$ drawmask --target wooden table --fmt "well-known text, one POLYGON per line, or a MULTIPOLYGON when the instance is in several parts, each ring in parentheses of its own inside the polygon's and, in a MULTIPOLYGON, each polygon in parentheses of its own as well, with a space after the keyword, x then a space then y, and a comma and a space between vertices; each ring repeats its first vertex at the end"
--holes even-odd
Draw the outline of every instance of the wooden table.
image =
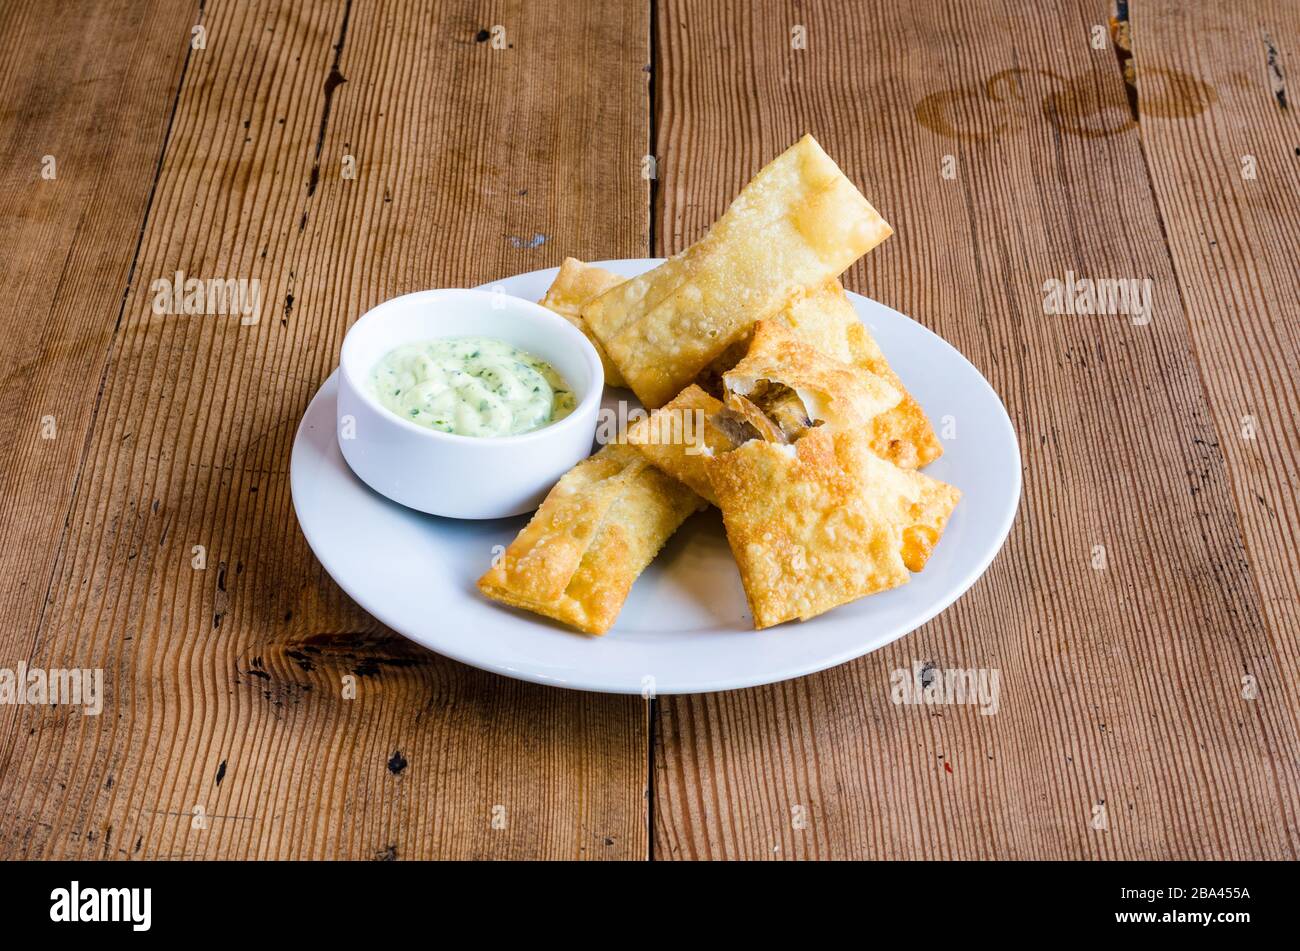
POLYGON ((103 667, 108 698, 99 718, 65 706, 0 706, 0 857, 355 858, 1295 858, 1300 850, 1300 279, 1300 9, 1288 2, 1131 3, 1133 94, 1101 2, 601 2, 170 2, 12 0, 0 7, 3 341, 0 351, 0 667, 103 667), (810 130, 897 230, 845 276, 847 285, 913 316, 961 349, 1001 393, 1021 438, 1026 489, 1011 539, 986 576, 948 612, 886 650, 821 674, 759 689, 651 701, 547 689, 491 676, 427 652, 384 629, 341 594, 310 553, 292 515, 287 466, 295 427, 356 316, 384 298, 426 287, 471 285, 562 260, 674 253, 702 234, 752 173, 810 130), (1001 671, 1000 712, 892 704, 888 674, 917 662, 1001 671), (261 319, 155 314, 152 282, 175 274, 261 281, 261 319), (1071 275, 1151 280, 1151 318, 1044 314, 1045 282, 1071 275))

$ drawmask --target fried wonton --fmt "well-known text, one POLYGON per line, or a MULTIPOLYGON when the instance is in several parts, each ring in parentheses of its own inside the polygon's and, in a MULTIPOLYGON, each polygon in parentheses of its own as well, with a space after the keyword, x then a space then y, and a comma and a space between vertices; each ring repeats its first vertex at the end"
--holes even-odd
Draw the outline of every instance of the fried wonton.
POLYGON ((852 363, 855 356, 848 339, 848 328, 859 320, 838 279, 833 279, 817 287, 796 293, 783 309, 771 319, 787 327, 801 340, 829 356, 846 363, 852 363))
POLYGON ((543 306, 562 316, 585 334, 591 341, 601 359, 607 386, 624 387, 626 383, 581 315, 582 306, 599 295, 624 282, 625 278, 605 269, 587 264, 569 256, 563 262, 555 279, 539 303, 543 306))
POLYGON ((815 428, 790 446, 755 440, 710 460, 707 467, 757 630, 795 619, 806 620, 842 604, 908 582, 911 570, 922 569, 960 496, 958 490, 912 470, 904 470, 878 457, 870 448, 870 435, 862 428, 837 433, 815 428))
POLYGON ((746 418, 767 441, 792 442, 813 426, 825 424, 833 430, 860 428, 899 403, 903 396, 894 385, 873 373, 836 360, 798 338, 793 331, 777 321, 761 321, 756 324, 747 355, 723 376, 726 405, 746 418))
POLYGON ((720 401, 694 383, 628 431, 627 442, 641 449, 650 461, 716 505, 705 464, 708 457, 728 452, 752 438, 785 444, 796 440, 813 427, 825 425, 831 429, 860 428, 898 403, 902 394, 884 379, 831 358, 800 340, 783 324, 762 320, 756 324, 746 355, 722 377, 724 400, 720 401))
POLYGON ((582 316, 642 403, 653 410, 670 400, 726 349, 747 334, 757 320, 780 311, 800 287, 820 287, 890 235, 893 231, 810 135, 806 136, 760 171, 701 240, 658 267, 602 294, 582 308, 582 316))
POLYGON ((942 455, 943 447, 923 409, 905 388, 891 367, 865 325, 855 322, 847 331, 854 364, 893 383, 903 394, 902 402, 872 420, 872 449, 882 458, 906 469, 922 468, 942 455))
POLYGON ((738 444, 736 438, 719 425, 717 418, 724 408, 722 402, 704 392, 699 386, 690 385, 671 401, 631 427, 627 434, 627 443, 639 449, 651 463, 688 486, 709 502, 716 503, 705 467, 706 460, 713 455, 730 451, 738 444))
POLYGON ((682 522, 705 503, 694 491, 649 464, 639 451, 624 445, 608 445, 566 473, 547 496, 542 505, 495 565, 477 581, 481 591, 494 600, 553 618, 591 634, 604 634, 613 624, 635 580, 682 522))
MULTIPOLYGON (((797 289, 781 310, 767 319, 781 324, 791 330, 803 342, 840 361, 852 363, 855 357, 849 345, 848 330, 844 309, 847 308, 847 322, 857 322, 856 315, 848 301, 838 280, 832 280, 813 290, 797 289)), ((750 334, 746 333, 716 357, 697 375, 695 382, 711 395, 722 397, 722 377, 744 357, 750 345, 750 334)))
POLYGON ((922 468, 942 455, 943 448, 923 410, 890 366, 867 327, 861 323, 839 280, 832 280, 810 293, 799 295, 775 318, 791 328, 799 338, 825 353, 883 378, 900 391, 902 399, 896 406, 877 416, 871 423, 873 448, 879 456, 904 468, 922 468))
POLYGON ((747 335, 734 342, 717 356, 703 369, 697 374, 692 385, 697 385, 710 396, 721 399, 724 394, 722 378, 725 373, 731 369, 744 357, 749 345, 749 336, 747 335))

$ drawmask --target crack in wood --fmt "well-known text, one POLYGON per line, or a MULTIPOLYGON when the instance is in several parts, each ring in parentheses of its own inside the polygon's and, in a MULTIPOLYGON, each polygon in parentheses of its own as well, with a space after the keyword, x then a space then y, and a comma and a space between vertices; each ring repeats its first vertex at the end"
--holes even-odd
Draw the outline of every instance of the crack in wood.
POLYGON ((1132 50, 1131 31, 1127 0, 1117 0, 1114 14, 1111 19, 1110 28, 1112 43, 1125 86, 1126 95, 1132 118, 1136 123, 1140 118, 1138 107, 1138 97, 1135 66, 1132 50))
POLYGON ((1288 108, 1288 104, 1284 76, 1282 71, 1278 51, 1266 30, 1263 35, 1266 52, 1266 64, 1271 90, 1283 111, 1288 108))
MULTIPOLYGON (((332 108, 332 101, 334 93, 338 87, 347 81, 340 71, 341 56, 346 40, 352 5, 352 0, 346 0, 338 41, 334 46, 334 56, 330 70, 323 84, 324 101, 307 188, 307 198, 313 197, 319 184, 321 156, 332 108)), ((299 231, 304 231, 307 220, 307 213, 305 212, 300 220, 299 231)))

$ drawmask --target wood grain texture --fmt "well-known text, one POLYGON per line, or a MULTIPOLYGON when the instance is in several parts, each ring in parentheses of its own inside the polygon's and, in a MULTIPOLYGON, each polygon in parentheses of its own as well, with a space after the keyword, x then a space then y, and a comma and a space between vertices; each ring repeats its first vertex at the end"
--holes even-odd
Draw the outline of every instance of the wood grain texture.
MULTIPOLYGON (((311 555, 292 515, 287 466, 296 422, 334 364, 349 322, 383 298, 425 287, 467 285, 560 262, 562 254, 641 256, 648 236, 648 192, 639 170, 648 139, 648 19, 644 5, 385 3, 270 4, 208 1, 202 15, 208 43, 190 56, 120 328, 112 341, 102 399, 55 567, 43 621, 16 632, 35 665, 105 667, 109 697, 99 719, 62 708, 20 708, 0 773, 0 855, 7 857, 643 857, 646 853, 647 718, 642 700, 544 689, 484 674, 428 653, 383 630, 340 593, 311 555), (257 278, 263 290, 260 319, 154 314, 149 282, 179 270, 200 278, 257 278), (193 545, 206 546, 207 570, 191 568, 193 545), (340 696, 346 677, 356 678, 357 699, 340 696), (488 38, 497 24, 506 30, 500 49, 488 38), (356 177, 344 177, 345 156, 355 156, 356 177)), ((184 53, 188 25, 156 41, 184 53)), ((105 282, 104 297, 121 301, 121 279, 105 282)))
POLYGON ((5 341, 0 358, 0 666, 104 666, 110 695, 99 719, 58 708, 0 707, 0 857, 600 857, 712 857, 1296 857, 1300 832, 1296 331, 1300 150, 1293 76, 1300 29, 1289 5, 1135 4, 1132 37, 1142 92, 1133 122, 1113 49, 1091 45, 1104 12, 1093 2, 914 4, 680 2, 602 4, 383 2, 105 2, 67 6, 15 1, 0 6, 0 274, 5 341), (387 632, 342 595, 311 556, 291 514, 286 463, 295 426, 353 319, 378 300, 422 287, 471 284, 577 257, 642 256, 651 224, 641 154, 657 153, 656 254, 679 250, 701 234, 754 171, 805 131, 812 131, 898 231, 845 277, 848 285, 916 317, 966 352, 1005 399, 1022 440, 1026 494, 1008 547, 973 591, 938 619, 885 651, 832 671, 769 688, 656 701, 652 731, 642 701, 550 691, 480 673, 422 650, 387 632), (1000 672, 1000 712, 892 704, 890 672, 920 663, 1000 672), (1068 274, 1152 280, 1154 320, 1043 314, 1043 282, 1068 274), (261 281, 261 319, 154 314, 150 281, 175 274, 261 281), (648 108, 650 32, 656 31, 654 143, 648 108), (646 747, 653 732, 653 828, 647 830, 646 747), (206 546, 207 570, 191 568, 192 545, 206 546), (206 28, 206 49, 189 47, 194 22, 206 28), (41 179, 42 156, 56 157, 57 179, 41 179), (1258 678, 1259 697, 1244 699, 1242 676, 1258 678), (40 439, 42 417, 53 416, 58 437, 40 439))
POLYGON ((1287 675, 1260 688, 1288 697, 1293 717, 1300 708, 1300 588, 1300 232, 1300 58, 1300 7, 1282 3, 1213 5, 1192 15, 1170 2, 1135 6, 1133 26, 1139 75, 1143 143, 1182 298, 1209 399, 1220 451, 1225 457, 1273 651, 1287 675), (1206 86, 1213 107, 1186 119, 1166 117, 1171 75, 1191 75, 1206 86))
MULTIPOLYGON (((1021 438, 1025 483, 1021 511, 1006 548, 976 588, 939 618, 885 651, 822 674, 767 688, 658 701, 655 727, 653 852, 656 857, 1131 858, 1295 857, 1300 840, 1300 738, 1286 697, 1277 689, 1244 699, 1243 674, 1270 685, 1295 672, 1292 659, 1269 636, 1181 300, 1114 51, 1092 47, 1096 5, 1061 1, 1035 5, 1032 17, 997 3, 719 5, 665 0, 657 6, 658 252, 675 252, 700 235, 752 173, 805 130, 813 133, 897 230, 845 278, 848 286, 908 313, 952 342, 982 370, 1005 401, 1021 438), (916 663, 1000 671, 1000 709, 989 717, 968 706, 898 706, 890 701, 890 673, 916 663), (1152 280, 1153 317, 1045 315, 1043 285, 1068 275, 1152 280), (791 49, 794 25, 806 26, 807 49, 791 49), (1093 568, 1096 546, 1105 546, 1105 568, 1093 568)), ((935 407, 963 437, 961 406, 935 407)))
MULTIPOLYGON (((197 3, 131 4, 123 1, 54 16, 48 3, 6 3, 0 7, 0 275, 0 325, 5 329, 0 354, 0 531, 0 667, 11 670, 28 659, 43 612, 61 532, 83 459, 112 337, 123 307, 123 298, 185 59, 183 38, 197 11, 197 3)), ((0 770, 12 753, 17 710, 0 705, 0 770)))

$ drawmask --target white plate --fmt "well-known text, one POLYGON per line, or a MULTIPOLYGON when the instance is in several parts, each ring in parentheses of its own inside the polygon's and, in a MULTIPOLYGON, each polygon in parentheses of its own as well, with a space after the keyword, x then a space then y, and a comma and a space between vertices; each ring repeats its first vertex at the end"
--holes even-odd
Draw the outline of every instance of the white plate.
MULTIPOLYGON (((328 379, 308 408, 297 433, 291 459, 291 487, 297 517, 313 552, 344 591, 382 623, 428 648, 470 665, 523 680, 578 689, 647 695, 715 691, 777 682, 841 664, 892 642, 946 609, 981 576, 1006 538, 1018 504, 1022 477, 1017 441, 1003 404, 979 372, 957 351, 923 326, 882 305, 850 292, 849 297, 895 369, 940 431, 949 426, 944 455, 925 472, 960 488, 964 494, 926 568, 904 586, 845 605, 809 621, 755 632, 716 509, 691 517, 637 581, 613 629, 601 638, 583 635, 529 613, 503 607, 480 596, 473 583, 489 565, 495 546, 509 544, 527 517, 481 522, 460 522, 417 513, 374 493, 352 474, 339 451, 334 432, 335 377, 328 379)), ((540 300, 557 271, 551 267, 484 286, 531 300, 540 300)), ((661 263, 658 258, 600 262, 605 267, 630 277, 661 263)), ((607 390, 606 404, 631 393, 607 390)))

